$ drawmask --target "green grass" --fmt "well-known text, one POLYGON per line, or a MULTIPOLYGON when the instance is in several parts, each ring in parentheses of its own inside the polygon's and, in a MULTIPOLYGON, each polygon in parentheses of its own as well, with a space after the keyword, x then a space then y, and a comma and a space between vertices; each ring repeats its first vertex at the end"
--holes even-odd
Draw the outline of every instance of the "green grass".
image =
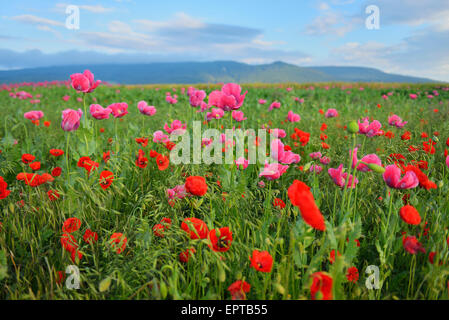
MULTIPOLYGON (((256 129, 265 124, 286 130, 288 136, 281 140, 302 157, 300 164, 292 165, 279 180, 265 182, 265 188, 258 187, 261 165, 251 165, 243 172, 224 165, 170 165, 166 171, 159 171, 154 160, 148 156, 150 149, 167 154, 165 147, 152 143, 152 133, 177 118, 190 127, 192 120, 204 120, 204 114, 192 114, 187 96, 179 94, 181 86, 177 86, 178 104, 169 106, 164 96, 173 86, 100 87, 86 97, 86 106, 96 102, 105 107, 114 102, 127 102, 129 113, 119 121, 114 118, 98 121, 89 116, 90 125, 66 134, 60 127, 62 109, 85 109, 75 98, 83 95, 65 87, 25 87, 20 90, 42 95, 40 104, 32 105, 29 101, 10 98, 7 91, 0 91, 2 125, 0 129, 0 172, 12 193, 0 202, 0 221, 4 224, 0 233, 0 299, 231 299, 227 286, 242 278, 252 286, 247 299, 310 299, 310 275, 317 271, 329 272, 333 279, 333 298, 338 299, 448 299, 448 273, 449 179, 444 154, 445 143, 449 136, 449 91, 438 90, 440 95, 431 100, 423 95, 412 101, 407 94, 434 90, 436 85, 365 84, 362 92, 357 84, 351 89, 340 90, 341 83, 328 90, 322 85, 291 85, 292 92, 285 91, 286 85, 241 85, 248 93, 241 109, 248 119, 241 123, 242 128, 256 129), (359 184, 353 191, 338 189, 327 173, 327 168, 337 168, 342 162, 348 171, 349 151, 354 144, 360 144, 359 157, 375 152, 386 165, 390 153, 402 153, 409 160, 427 160, 430 168, 424 171, 439 187, 435 189, 390 190, 380 174, 356 172, 359 184), (78 264, 81 277, 80 290, 70 290, 55 281, 57 273, 73 263, 60 242, 63 222, 70 217, 78 217, 83 223, 74 235, 84 256, 78 264), (317 204, 326 219, 326 232, 315 231, 304 223, 298 210, 289 201, 286 190, 296 178, 311 187, 317 204), (207 240, 190 240, 180 226, 184 218, 192 216, 203 219, 210 229, 229 226, 234 239, 228 252, 218 253, 209 249, 207 240), (20 161, 22 153, 32 153, 41 164, 39 173, 50 172, 56 165, 63 169, 62 175, 53 182, 33 188, 15 179, 18 173, 32 171, 20 161), (207 175, 208 192, 205 196, 179 199, 173 207, 169 205, 165 190, 184 183, 185 175, 207 175), (392 130, 395 138, 352 136, 342 126, 366 116, 379 120, 385 131, 392 130), (254 249, 269 251, 275 261, 271 273, 261 273, 250 267, 249 257, 254 249), (418 226, 408 226, 399 217, 398 213, 403 204, 401 198, 410 193, 410 203, 417 208, 424 221, 418 226), (333 161, 316 175, 298 168, 310 166, 309 152, 320 151, 333 161), (408 145, 422 146, 421 132, 426 132, 431 139, 436 130, 440 135, 433 156, 421 151, 409 153, 408 145), (403 249, 401 232, 416 236, 426 249, 426 254, 411 255, 403 249), (375 264, 380 270, 380 290, 367 290, 365 268, 375 264), (109 245, 109 237, 116 232, 122 232, 128 239, 126 251, 118 255, 109 245), (296 127, 312 134, 306 147, 295 147, 290 137, 296 127), (89 156, 101 166, 89 176, 76 163, 81 156, 89 156), (172 218, 172 225, 163 238, 154 237, 152 227, 165 217, 172 218), (103 169, 112 171, 116 179, 106 191, 100 188, 99 175, 103 169), (149 118, 138 112, 136 103, 142 99, 157 108, 157 114, 149 118), (409 122, 402 130, 388 126, 387 118, 393 112, 409 122), (37 127, 22 115, 31 110, 41 110, 46 114, 37 127), (139 149, 146 151, 149 163, 145 170, 135 166, 135 158, 139 149), (98 243, 87 245, 81 238, 88 227, 98 233, 98 243), (354 285, 345 279, 346 270, 352 266, 358 267, 360 278, 354 285), (196 253, 186 265, 179 261, 179 254, 188 248, 196 248, 196 253), (331 146, 328 150, 321 149, 320 128, 323 121, 328 125, 326 142, 331 146), (337 108, 339 118, 327 119, 317 111, 337 108), (65 155, 56 159, 48 153, 53 148, 68 150, 69 164, 65 155), (299 123, 284 122, 290 109, 302 116, 299 123), (337 249, 342 255, 333 265, 328 260, 331 249, 337 249), (61 199, 49 202, 47 191, 51 189, 60 191, 61 199), (144 149, 134 141, 139 137, 150 137, 150 144, 144 149), (276 196, 287 204, 281 211, 271 204, 276 196), (282 102, 281 109, 268 112, 268 105, 274 101, 282 102), (106 165, 102 160, 103 151, 115 151, 106 165), (411 141, 402 141, 400 137, 406 129, 412 133, 411 141), (434 264, 428 263, 428 254, 431 250, 438 253, 434 264), (380 97, 390 91, 395 92, 387 101, 380 97), (305 104, 296 103, 293 97, 305 98, 305 104), (263 107, 257 103, 260 98, 269 100, 263 107), (429 236, 422 236, 425 220, 429 236), (65 94, 72 96, 68 102, 61 100, 65 94), (51 121, 50 127, 43 126, 43 120, 51 121), (361 246, 357 247, 353 239, 359 239, 361 246), (71 170, 67 179, 67 164, 71 170)), ((219 125, 229 128, 237 124, 228 117, 210 122, 209 127, 215 128, 219 125)), ((213 87, 204 86, 209 94, 213 87)))

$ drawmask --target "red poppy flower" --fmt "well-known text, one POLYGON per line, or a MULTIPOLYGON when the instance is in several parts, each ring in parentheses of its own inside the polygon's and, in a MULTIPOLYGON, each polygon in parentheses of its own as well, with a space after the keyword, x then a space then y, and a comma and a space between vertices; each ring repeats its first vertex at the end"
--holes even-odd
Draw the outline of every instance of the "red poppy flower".
POLYGON ((407 238, 403 237, 403 246, 405 250, 411 254, 415 254, 419 252, 425 253, 426 250, 425 250, 420 242, 419 243, 415 236, 408 236, 407 238))
POLYGON ((394 138, 394 136, 395 136, 393 132, 389 131, 385 132, 385 137, 389 138, 390 139, 394 138))
POLYGON ((358 281, 359 277, 359 273, 357 268, 355 267, 350 267, 347 271, 346 277, 349 282, 356 283, 358 281))
POLYGON ((210 242, 209 246, 213 251, 220 252, 224 252, 228 251, 233 240, 232 233, 229 228, 230 227, 225 227, 223 228, 218 229, 218 233, 216 229, 214 229, 209 232, 209 238, 210 242))
POLYGON ((41 163, 37 161, 36 162, 30 163, 29 166, 33 171, 37 171, 40 170, 41 166, 41 163))
POLYGON ((90 174, 91 172, 99 167, 99 163, 96 162, 90 159, 90 157, 81 157, 77 163, 78 167, 82 167, 90 174))
POLYGON ((407 131, 401 136, 402 141, 403 140, 410 140, 411 138, 411 132, 407 131))
POLYGON ((308 186, 304 183, 298 180, 294 180, 293 184, 289 187, 288 191, 288 195, 291 202, 300 209, 301 215, 306 223, 318 230, 325 231, 326 227, 325 228, 324 218, 317 206, 314 199, 313 195, 308 186))
POLYGON ((333 280, 331 276, 324 272, 316 272, 311 275, 312 281, 311 288, 310 286, 311 296, 312 300, 332 300, 332 292, 333 280))
POLYGON ((177 144, 171 141, 166 141, 164 144, 165 148, 170 151, 173 150, 176 145, 177 144))
POLYGON ((57 284, 60 284, 65 280, 66 276, 65 272, 61 271, 57 271, 57 278, 55 280, 57 284))
POLYGON ((105 164, 107 164, 108 160, 109 161, 111 157, 111 151, 107 151, 109 152, 103 152, 103 159, 105 164))
POLYGON ((424 188, 427 190, 432 189, 436 189, 437 185, 433 182, 428 179, 427 175, 418 168, 412 165, 408 165, 403 169, 404 173, 411 171, 414 172, 417 177, 418 178, 420 187, 424 188))
POLYGON ((87 229, 84 234, 83 239, 86 243, 92 244, 98 240, 98 235, 97 233, 92 231, 91 229, 87 229))
POLYGON ((75 249, 70 252, 71 254, 71 259, 73 263, 76 263, 76 259, 81 260, 83 256, 83 254, 77 249, 75 249))
POLYGON ((101 188, 104 190, 110 187, 114 179, 114 176, 112 172, 105 170, 106 171, 102 171, 100 175, 100 180, 99 180, 101 188))
POLYGON ((423 149, 426 153, 430 154, 434 154, 435 152, 435 148, 433 146, 437 143, 431 140, 433 139, 429 139, 427 142, 423 142, 423 149))
POLYGON ((63 232, 66 233, 72 233, 76 231, 80 228, 81 224, 81 220, 75 217, 71 217, 73 218, 68 218, 64 223, 62 229, 63 232))
POLYGON ((78 245, 74 237, 69 233, 64 233, 61 237, 61 244, 62 246, 65 250, 70 252, 78 248, 78 245))
POLYGON ((258 271, 263 272, 271 272, 273 264, 273 259, 271 255, 270 255, 268 251, 265 251, 253 250, 252 255, 252 257, 250 257, 251 266, 250 267, 254 268, 258 271))
POLYGON ((155 236, 163 238, 164 236, 165 227, 161 224, 155 224, 153 228, 153 232, 155 236))
POLYGON ((150 150, 150 154, 149 154, 151 158, 154 158, 158 156, 160 154, 154 150, 150 150))
POLYGON ((147 138, 136 138, 135 140, 137 143, 142 145, 142 147, 146 147, 148 145, 149 139, 147 138))
POLYGON ((206 239, 208 235, 209 231, 209 230, 205 222, 197 218, 192 217, 192 218, 185 218, 181 225, 181 229, 188 233, 191 239, 206 239))
POLYGON ((61 175, 62 169, 60 167, 56 167, 52 170, 51 174, 53 177, 57 177, 61 175))
POLYGON ((409 205, 405 205, 400 209, 399 213, 402 220, 407 223, 413 225, 419 225, 421 222, 421 218, 419 213, 413 206, 409 205))
POLYGON ((321 131, 325 131, 327 128, 327 124, 326 123, 322 123, 320 130, 321 131))
POLYGON ((51 125, 51 121, 44 121, 44 125, 45 127, 49 127, 51 125))
POLYGON ((273 206, 278 208, 281 209, 285 208, 286 204, 284 203, 282 199, 279 198, 275 198, 273 202, 273 206))
POLYGON ((11 191, 6 189, 8 185, 4 180, 3 177, 0 176, 0 199, 4 199, 9 195, 11 191))
POLYGON ((310 133, 304 132, 296 128, 294 128, 296 136, 299 140, 299 141, 303 147, 307 145, 310 139, 310 133))
POLYGON ((110 244, 113 250, 116 250, 116 253, 119 254, 123 252, 125 250, 127 242, 127 238, 121 233, 115 233, 111 235, 110 240, 110 244))
POLYGON ((161 222, 160 222, 164 227, 168 229, 171 225, 172 222, 171 219, 166 217, 166 218, 161 219, 161 222))
POLYGON ((50 154, 56 157, 62 156, 64 153, 64 151, 60 149, 50 149, 50 154))
POLYGON ((204 177, 198 176, 191 176, 186 179, 185 185, 186 191, 194 195, 199 196, 204 196, 206 193, 208 189, 206 182, 204 177))
POLYGON ((136 165, 141 168, 146 168, 146 167, 148 163, 148 159, 145 157, 145 153, 140 149, 136 158, 136 165))
POLYGON ((156 157, 156 162, 159 170, 162 171, 166 170, 168 168, 169 164, 169 158, 160 154, 156 157))
MULTIPOLYGON (((332 265, 335 261, 335 249, 333 249, 330 253, 329 260, 332 265)), ((337 255, 340 257, 341 256, 340 252, 337 251, 337 255)))
POLYGON ((246 300, 246 293, 249 293, 251 287, 249 283, 246 282, 241 280, 237 280, 227 288, 230 293, 233 301, 234 300, 246 300))
POLYGON ((59 199, 60 196, 57 190, 49 190, 47 193, 48 197, 50 201, 54 201, 58 199, 59 199))
POLYGON ((424 132, 421 133, 421 138, 428 138, 428 134, 424 132))
POLYGON ((24 164, 26 164, 30 163, 35 160, 35 156, 34 156, 30 154, 23 154, 21 159, 24 164))
POLYGON ((179 258, 180 261, 184 263, 187 263, 189 259, 196 251, 194 248, 190 248, 180 253, 179 258))

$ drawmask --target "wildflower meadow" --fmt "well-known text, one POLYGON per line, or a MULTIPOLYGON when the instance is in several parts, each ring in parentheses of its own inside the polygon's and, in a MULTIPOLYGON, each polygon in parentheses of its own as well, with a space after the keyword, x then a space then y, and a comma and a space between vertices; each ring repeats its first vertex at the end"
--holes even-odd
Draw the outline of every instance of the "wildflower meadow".
POLYGON ((5 84, 0 89, 0 299, 66 299, 321 300, 448 299, 449 281, 449 90, 448 85, 380 83, 251 84, 223 83, 211 85, 113 85, 96 78, 90 70, 80 70, 63 81, 5 84))

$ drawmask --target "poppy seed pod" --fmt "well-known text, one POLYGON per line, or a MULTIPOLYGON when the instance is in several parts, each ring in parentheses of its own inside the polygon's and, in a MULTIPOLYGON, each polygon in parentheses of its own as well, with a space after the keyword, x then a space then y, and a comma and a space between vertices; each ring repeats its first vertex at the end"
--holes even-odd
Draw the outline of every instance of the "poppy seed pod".
POLYGON ((348 131, 349 132, 353 134, 357 133, 359 131, 359 127, 357 122, 353 120, 354 121, 351 121, 347 127, 348 131))
POLYGON ((367 167, 377 173, 381 173, 381 174, 385 172, 385 168, 383 168, 383 167, 373 163, 370 163, 366 166, 369 166, 367 167))

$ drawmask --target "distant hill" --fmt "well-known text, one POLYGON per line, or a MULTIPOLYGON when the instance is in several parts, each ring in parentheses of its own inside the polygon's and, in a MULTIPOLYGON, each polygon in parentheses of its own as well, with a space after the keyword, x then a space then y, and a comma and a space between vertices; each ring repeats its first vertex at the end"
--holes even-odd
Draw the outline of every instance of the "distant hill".
POLYGON ((246 83, 259 82, 267 83, 290 82, 304 83, 309 82, 327 82, 334 81, 357 82, 398 82, 413 83, 436 82, 430 79, 413 77, 386 73, 374 68, 356 67, 340 67, 336 66, 320 67, 302 67, 281 62, 262 65, 251 65, 230 61, 216 61, 214 62, 187 62, 165 63, 133 64, 115 64, 73 65, 33 68, 27 69, 0 71, 0 83, 35 82, 49 80, 68 80, 70 74, 83 71, 88 68, 95 74, 95 78, 112 83, 129 84, 184 84, 230 82, 246 83))

